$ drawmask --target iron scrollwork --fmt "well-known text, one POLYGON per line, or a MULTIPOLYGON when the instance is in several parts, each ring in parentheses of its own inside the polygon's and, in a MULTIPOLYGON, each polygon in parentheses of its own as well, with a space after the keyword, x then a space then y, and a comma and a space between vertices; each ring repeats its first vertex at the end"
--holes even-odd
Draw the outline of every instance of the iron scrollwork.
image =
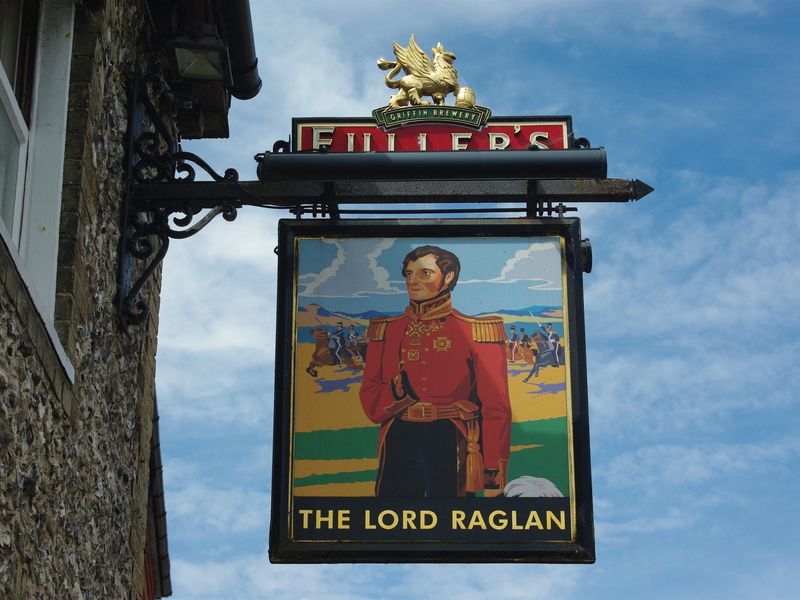
POLYGON ((137 84, 132 99, 131 118, 129 122, 129 150, 128 157, 130 177, 123 224, 122 246, 120 256, 120 288, 118 297, 119 313, 125 325, 142 323, 149 315, 149 305, 138 295, 166 256, 170 239, 184 239, 195 235, 219 215, 227 221, 235 221, 241 204, 234 202, 220 202, 211 207, 195 199, 166 203, 152 203, 136 199, 132 191, 155 183, 181 185, 195 182, 198 167, 215 181, 239 182, 239 173, 230 167, 221 175, 196 154, 182 150, 148 95, 149 90, 163 95, 168 90, 162 80, 148 80, 140 94, 137 84), (153 131, 145 131, 136 135, 135 128, 145 114, 153 127, 153 131), (134 282, 133 259, 147 262, 134 282))

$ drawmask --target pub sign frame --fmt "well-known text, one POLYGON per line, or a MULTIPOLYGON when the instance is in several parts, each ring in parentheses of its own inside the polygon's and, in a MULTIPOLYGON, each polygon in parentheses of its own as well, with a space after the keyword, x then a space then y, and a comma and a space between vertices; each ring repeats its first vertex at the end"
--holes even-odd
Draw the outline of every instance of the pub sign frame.
MULTIPOLYGON (((543 219, 375 220, 282 220, 279 224, 279 246, 272 500, 269 558, 276 563, 351 562, 546 562, 591 563, 595 561, 586 375, 580 222, 576 217, 543 219), (413 292, 407 278, 428 258, 402 260, 407 251, 422 247, 449 250, 460 259, 460 273, 445 312, 432 320, 415 322, 404 311, 413 292), (416 445, 416 420, 452 423, 459 432, 453 458, 457 492, 443 494, 436 486, 449 477, 427 463, 417 473, 393 467, 401 430, 416 445), (441 391, 464 383, 472 392, 455 412, 434 417, 414 405, 442 402, 441 391), (503 394, 480 380, 488 363, 508 387, 506 402, 511 414, 498 419, 503 394), (485 464, 485 489, 470 487, 470 464, 476 441, 485 464), (385 409, 392 416, 376 423, 378 390, 391 390, 396 403, 385 409), (404 376, 390 379, 394 352, 404 376)), ((409 306, 441 308, 441 295, 409 306)), ((420 445, 426 457, 443 455, 420 445)))

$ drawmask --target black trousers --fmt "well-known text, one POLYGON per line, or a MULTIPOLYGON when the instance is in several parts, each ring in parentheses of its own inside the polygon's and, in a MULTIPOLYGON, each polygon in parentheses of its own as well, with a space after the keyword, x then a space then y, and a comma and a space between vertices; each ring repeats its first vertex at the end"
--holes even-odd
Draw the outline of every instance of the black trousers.
POLYGON ((464 438, 452 422, 445 419, 426 423, 408 422, 396 419, 389 428, 382 451, 382 459, 376 484, 376 495, 380 497, 451 497, 464 496, 466 447, 464 438))

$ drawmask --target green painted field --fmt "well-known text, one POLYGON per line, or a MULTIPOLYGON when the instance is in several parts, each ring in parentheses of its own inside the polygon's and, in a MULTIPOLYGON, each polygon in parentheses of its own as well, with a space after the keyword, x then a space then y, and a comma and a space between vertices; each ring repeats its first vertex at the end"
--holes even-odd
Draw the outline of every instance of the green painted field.
MULTIPOLYGON (((375 481, 376 469, 349 470, 344 467, 337 469, 336 463, 356 459, 377 459, 378 426, 348 429, 315 431, 296 434, 294 452, 298 466, 302 465, 302 461, 323 461, 327 466, 318 473, 295 478, 294 484, 298 490, 307 486, 331 486, 331 492, 339 484, 361 483, 375 481)), ((547 478, 555 484, 564 495, 569 495, 568 445, 567 440, 567 421, 565 417, 512 423, 512 451, 509 469, 509 480, 524 475, 547 478), (525 447, 514 451, 517 446, 525 447)))

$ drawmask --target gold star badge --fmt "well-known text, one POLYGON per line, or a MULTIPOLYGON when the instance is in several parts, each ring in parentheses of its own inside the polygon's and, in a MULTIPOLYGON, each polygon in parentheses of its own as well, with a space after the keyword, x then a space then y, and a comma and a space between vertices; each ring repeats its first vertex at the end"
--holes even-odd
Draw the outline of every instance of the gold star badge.
POLYGON ((434 338, 433 344, 433 348, 437 351, 441 352, 450 350, 452 345, 452 339, 442 336, 434 338))

